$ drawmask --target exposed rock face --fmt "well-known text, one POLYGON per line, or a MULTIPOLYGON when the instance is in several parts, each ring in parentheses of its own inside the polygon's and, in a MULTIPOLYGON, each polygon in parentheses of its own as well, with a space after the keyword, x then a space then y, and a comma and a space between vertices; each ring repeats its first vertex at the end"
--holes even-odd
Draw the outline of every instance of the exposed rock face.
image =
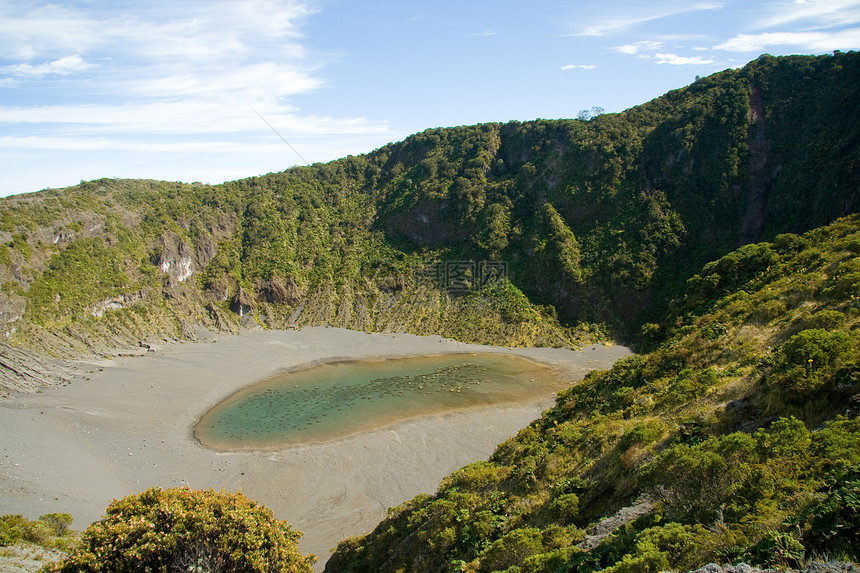
POLYGON ((198 268, 194 261, 194 252, 179 236, 172 232, 165 232, 160 238, 161 252, 153 256, 153 263, 164 273, 168 275, 168 286, 173 286, 180 284, 191 276, 198 268))
POLYGON ((733 565, 720 565, 713 563, 708 564, 703 567, 690 573, 783 573, 797 571, 804 573, 860 573, 860 568, 855 564, 849 562, 821 561, 813 561, 801 569, 797 570, 789 569, 763 569, 755 567, 745 563, 741 563, 733 565))
POLYGON ((251 313, 256 306, 256 302, 251 294, 247 291, 240 287, 231 304, 231 309, 241 317, 251 313))
POLYGON ((266 281, 261 281, 256 285, 257 299, 261 302, 294 306, 304 297, 291 276, 285 279, 276 276, 266 281))
POLYGON ((50 358, 25 350, 9 346, 5 344, 0 344, 0 397, 7 396, 13 392, 32 392, 42 387, 59 384, 64 385, 83 377, 74 371, 74 366, 67 362, 50 358))
POLYGON ((152 262, 164 273, 168 275, 167 286, 175 286, 184 282, 210 262, 217 252, 217 243, 211 235, 205 234, 200 237, 195 246, 191 246, 176 233, 168 231, 161 235, 159 239, 160 247, 160 252, 154 255, 152 262))
MULTIPOLYGON (((620 509, 616 514, 606 518, 596 524, 583 541, 576 546, 583 551, 588 551, 594 548, 615 531, 619 527, 627 524, 651 511, 654 507, 654 502, 646 497, 637 501, 634 505, 620 509)), ((700 573, 720 573, 718 572, 706 572, 704 571, 700 573)), ((747 573, 738 571, 733 573, 747 573)))
POLYGON ((0 328, 4 339, 9 339, 17 328, 15 324, 23 315, 26 309, 26 299, 16 294, 8 294, 0 292, 0 328))
POLYGON ((118 310, 131 305, 144 298, 144 291, 139 291, 135 293, 123 294, 118 296, 108 298, 95 304, 89 311, 94 317, 101 318, 106 310, 118 310))

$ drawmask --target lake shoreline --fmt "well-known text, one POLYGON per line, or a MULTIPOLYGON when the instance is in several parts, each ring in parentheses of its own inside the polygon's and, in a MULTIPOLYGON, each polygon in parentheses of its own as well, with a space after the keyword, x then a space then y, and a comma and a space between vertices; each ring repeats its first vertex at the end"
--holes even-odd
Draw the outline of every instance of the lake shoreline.
POLYGON ((557 368, 543 362, 507 352, 470 352, 434 353, 409 357, 372 357, 364 359, 332 360, 282 372, 234 392, 202 415, 194 425, 193 435, 200 444, 215 451, 232 452, 261 450, 272 451, 305 444, 322 445, 371 431, 379 431, 410 420, 455 412, 530 403, 553 398, 561 388, 567 387, 567 380, 558 374, 557 368))
POLYGON ((608 368, 616 359, 631 354, 625 347, 591 346, 582 350, 503 348, 458 343, 442 337, 401 334, 373 334, 319 326, 298 331, 246 331, 239 335, 214 335, 205 342, 169 345, 141 357, 88 362, 89 380, 35 394, 22 394, 0 403, 0 514, 20 513, 32 519, 49 512, 71 512, 77 530, 100 518, 109 501, 154 486, 241 490, 305 533, 300 550, 315 553, 322 565, 340 538, 368 531, 385 516, 386 510, 421 493, 433 493, 442 477, 464 465, 489 456, 498 444, 538 417, 554 401, 551 397, 527 403, 453 412, 403 421, 329 442, 265 450, 220 452, 201 445, 193 435, 194 425, 203 414, 231 394, 280 372, 323 361, 402 357, 460 352, 512 353, 557 366, 573 383, 594 368, 608 368))

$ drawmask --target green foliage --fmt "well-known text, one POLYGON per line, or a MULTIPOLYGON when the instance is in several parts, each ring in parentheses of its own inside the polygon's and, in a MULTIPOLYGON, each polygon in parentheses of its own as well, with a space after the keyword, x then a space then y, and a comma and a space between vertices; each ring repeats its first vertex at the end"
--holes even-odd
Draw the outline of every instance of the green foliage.
POLYGON ((661 525, 647 528, 636 534, 632 549, 613 565, 603 570, 614 573, 654 573, 667 570, 683 570, 695 562, 694 555, 698 545, 708 536, 706 529, 699 525, 684 525, 674 522, 669 522, 661 525))
POLYGON ((72 520, 71 515, 64 513, 53 513, 42 515, 36 522, 24 518, 21 514, 0 516, 0 547, 24 542, 38 545, 48 548, 68 549, 73 543, 73 532, 69 530, 72 520))
POLYGON ((776 366, 768 379, 768 384, 777 391, 786 394, 784 399, 789 402, 799 403, 812 392, 834 391, 839 384, 853 379, 856 368, 856 351, 858 344, 855 334, 839 330, 835 331, 816 328, 804 330, 794 335, 785 342, 780 349, 780 361, 776 366))
POLYGON ((46 523, 53 530, 53 535, 58 536, 66 535, 69 531, 69 527, 73 520, 72 516, 67 513, 51 513, 40 516, 39 520, 46 523))
POLYGON ((12 249, 18 252, 26 262, 32 257, 34 250, 27 241, 27 238, 24 234, 16 233, 12 235, 12 241, 9 242, 7 246, 12 249))
POLYGON ((83 545, 64 560, 51 567, 52 571, 63 572, 84 571, 159 571, 182 570, 280 572, 312 571, 313 556, 301 556, 296 543, 302 534, 285 523, 274 518, 271 511, 249 500, 243 494, 208 491, 197 491, 184 488, 165 489, 153 488, 141 493, 115 501, 107 508, 105 517, 91 525, 83 533, 83 545))
POLYGON ((574 522, 579 515, 579 496, 573 493, 565 493, 553 498, 550 504, 550 510, 556 515, 560 522, 566 524, 574 522))
POLYGON ((804 512, 804 517, 810 524, 804 539, 809 548, 820 553, 838 554, 848 559, 856 560, 860 559, 860 546, 857 541, 860 536, 860 465, 855 464, 836 468, 825 476, 819 499, 804 512))
POLYGON ((731 434, 727 436, 715 437, 694 446, 679 443, 664 451, 642 473, 643 481, 650 486, 655 496, 662 500, 670 517, 687 522, 711 523, 724 520, 728 503, 736 501, 738 492, 750 475, 749 458, 756 442, 747 434, 731 434))
POLYGON ((652 323, 652 351, 618 361, 611 370, 590 372, 583 381, 558 394, 555 407, 496 450, 492 458, 447 477, 436 497, 423 498, 418 506, 407 505, 349 552, 352 564, 367 564, 369 570, 393 571, 420 563, 426 570, 443 571, 462 566, 465 570, 488 571, 501 566, 521 571, 625 571, 690 570, 712 561, 748 561, 774 566, 794 565, 826 552, 836 558, 856 559, 855 465, 860 463, 860 421, 839 418, 860 388, 856 364, 858 317, 849 294, 840 298, 822 291, 845 256, 843 240, 857 232, 860 221, 854 216, 796 239, 782 238, 782 246, 765 244, 724 258, 717 287, 705 297, 697 282, 659 323, 652 323), (554 546, 546 534, 554 528, 590 527, 644 494, 656 503, 650 513, 623 526, 590 550, 576 549, 573 532, 567 546, 554 546), (766 300, 782 303, 772 317, 755 311, 766 300), (390 563, 378 560, 379 555, 397 555, 390 563))
POLYGON ((502 571, 509 568, 521 565, 527 557, 542 552, 543 544, 542 545, 543 535, 540 530, 533 528, 524 528, 511 531, 501 537, 484 550, 479 556, 482 571, 490 572, 495 571, 502 571))
POLYGON ((102 239, 83 239, 73 243, 51 259, 46 270, 30 288, 29 295, 31 303, 27 307, 28 314, 35 322, 44 324, 49 321, 60 321, 64 318, 86 310, 88 306, 104 298, 120 294, 131 286, 120 255, 107 247, 102 239))
POLYGON ((822 329, 807 329, 793 336, 783 345, 782 350, 787 364, 804 367, 814 371, 831 365, 851 348, 851 336, 845 332, 832 332, 822 329))
POLYGON ((707 559, 748 558, 781 565, 808 555, 831 539, 848 555, 840 530, 852 531, 853 492, 824 485, 857 458, 857 422, 836 417, 857 414, 852 397, 860 393, 860 261, 860 219, 837 219, 859 210, 860 54, 851 52, 815 57, 762 57, 743 68, 726 70, 627 111, 576 120, 517 122, 428 130, 368 154, 214 186, 104 179, 0 201, 2 289, 27 301, 13 342, 65 353, 44 341, 56 338, 83 350, 124 335, 133 344, 150 333, 173 337, 195 322, 228 331, 238 323, 237 309, 272 328, 331 325, 362 329, 440 334, 475 343, 573 346, 580 337, 637 336, 647 352, 620 362, 559 394, 555 407, 498 449, 492 459, 446 479, 436 496, 420 497, 398 508, 368 537, 344 543, 332 563, 364 570, 550 570, 565 561, 573 568, 641 571, 701 564, 707 559), (662 502, 640 523, 629 524, 588 552, 570 548, 585 527, 625 506, 645 493, 662 502), (488 260, 507 263, 508 278, 480 285, 472 276, 465 292, 448 291, 432 262, 488 260), (181 280, 167 262, 194 273, 181 280))
POLYGON ((751 561, 755 564, 767 567, 797 567, 804 561, 805 551, 803 544, 789 533, 773 531, 769 533, 757 544, 752 548, 751 561))

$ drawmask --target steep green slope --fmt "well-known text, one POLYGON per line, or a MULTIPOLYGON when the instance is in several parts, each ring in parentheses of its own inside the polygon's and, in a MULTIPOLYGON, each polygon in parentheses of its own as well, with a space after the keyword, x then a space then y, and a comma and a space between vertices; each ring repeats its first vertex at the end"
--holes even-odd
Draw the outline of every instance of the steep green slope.
POLYGON ((53 362, 90 352, 113 354, 167 338, 194 339, 198 327, 232 330, 257 325, 279 328, 326 324, 364 330, 444 334, 466 341, 513 345, 574 345, 580 340, 611 336, 632 340, 642 323, 655 320, 699 267, 743 244, 821 225, 857 210, 860 185, 860 55, 853 53, 816 57, 760 58, 741 69, 724 71, 625 112, 583 120, 534 121, 429 130, 365 155, 213 186, 149 181, 102 180, 0 200, 0 323, 8 346, 0 345, 0 387, 20 388, 65 376, 52 370, 53 362), (42 356, 20 355, 22 348, 42 356))
POLYGON ((556 406, 497 450, 489 461, 472 464, 445 478, 435 496, 421 495, 394 510, 369 536, 343 541, 325 571, 505 571, 512 572, 690 570, 712 561, 743 560, 764 565, 794 565, 813 557, 860 559, 860 363, 860 216, 854 216, 803 235, 780 234, 770 243, 749 244, 707 265, 687 282, 686 293, 660 323, 644 325, 654 350, 619 362, 610 370, 593 372, 582 383, 558 395, 556 406), (599 519, 615 515, 614 526, 599 536, 599 519))

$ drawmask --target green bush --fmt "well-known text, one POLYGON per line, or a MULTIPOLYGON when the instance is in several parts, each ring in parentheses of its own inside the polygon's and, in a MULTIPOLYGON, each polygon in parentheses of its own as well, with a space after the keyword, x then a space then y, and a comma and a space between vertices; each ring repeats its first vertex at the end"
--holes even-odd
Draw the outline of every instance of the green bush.
POLYGON ((647 420, 637 424, 623 435, 619 443, 619 450, 625 450, 634 445, 650 445, 662 437, 666 430, 665 424, 656 418, 651 420, 647 420))
POLYGON ((850 334, 843 332, 831 332, 820 328, 804 330, 793 336, 783 345, 782 350, 786 360, 790 364, 801 366, 810 370, 814 370, 830 365, 850 348, 850 334))
POLYGON ((53 513, 44 515, 35 521, 31 521, 18 514, 0 516, 0 546, 4 546, 22 542, 31 543, 47 547, 65 547, 68 543, 68 539, 62 539, 70 533, 69 527, 73 518, 67 513, 53 513))
POLYGON ((756 323, 764 325, 769 323, 784 315, 786 311, 786 305, 779 300, 769 300, 757 305, 751 315, 751 319, 756 323))
POLYGON ((805 550, 801 542, 795 539, 790 533, 771 531, 760 542, 753 547, 750 560, 755 564, 770 567, 798 567, 804 559, 805 550))
POLYGON ((542 540, 543 536, 540 530, 535 528, 514 529, 497 540, 479 555, 481 566, 480 571, 485 572, 501 571, 513 566, 520 566, 527 557, 543 552, 542 540))
POLYGON ((654 573, 667 570, 690 570, 700 559, 700 542, 709 535, 706 529, 700 525, 684 525, 673 522, 663 524, 647 528, 636 534, 634 550, 625 554, 613 565, 604 570, 613 573, 654 573))
POLYGON ((71 515, 67 513, 51 513, 40 516, 39 520, 47 524, 52 529, 54 536, 64 536, 68 531, 73 519, 71 515))
POLYGON ((270 510, 253 502, 240 493, 191 490, 187 488, 162 489, 157 487, 110 503, 103 519, 92 524, 83 532, 83 546, 50 568, 55 573, 94 572, 207 571, 254 572, 311 572, 315 557, 301 555, 296 544, 303 533, 274 518, 270 510))
POLYGON ((822 310, 812 315, 809 320, 810 328, 829 330, 835 329, 842 325, 845 321, 845 316, 842 312, 834 310, 822 310))
POLYGON ((736 433, 709 439, 694 446, 676 444, 663 452, 643 470, 643 477, 655 496, 665 503, 667 512, 671 517, 688 522, 711 523, 723 520, 725 509, 734 496, 743 486, 750 473, 749 461, 755 449, 755 440, 747 434, 736 433))
POLYGON ((579 515, 579 496, 572 493, 566 493, 554 498, 550 503, 550 509, 563 523, 568 524, 574 521, 579 515))
POLYGON ((860 558, 860 500, 860 463, 835 470, 827 476, 825 485, 822 489, 819 500, 805 512, 811 526, 804 540, 810 548, 818 552, 827 552, 840 558, 856 560, 860 558))

